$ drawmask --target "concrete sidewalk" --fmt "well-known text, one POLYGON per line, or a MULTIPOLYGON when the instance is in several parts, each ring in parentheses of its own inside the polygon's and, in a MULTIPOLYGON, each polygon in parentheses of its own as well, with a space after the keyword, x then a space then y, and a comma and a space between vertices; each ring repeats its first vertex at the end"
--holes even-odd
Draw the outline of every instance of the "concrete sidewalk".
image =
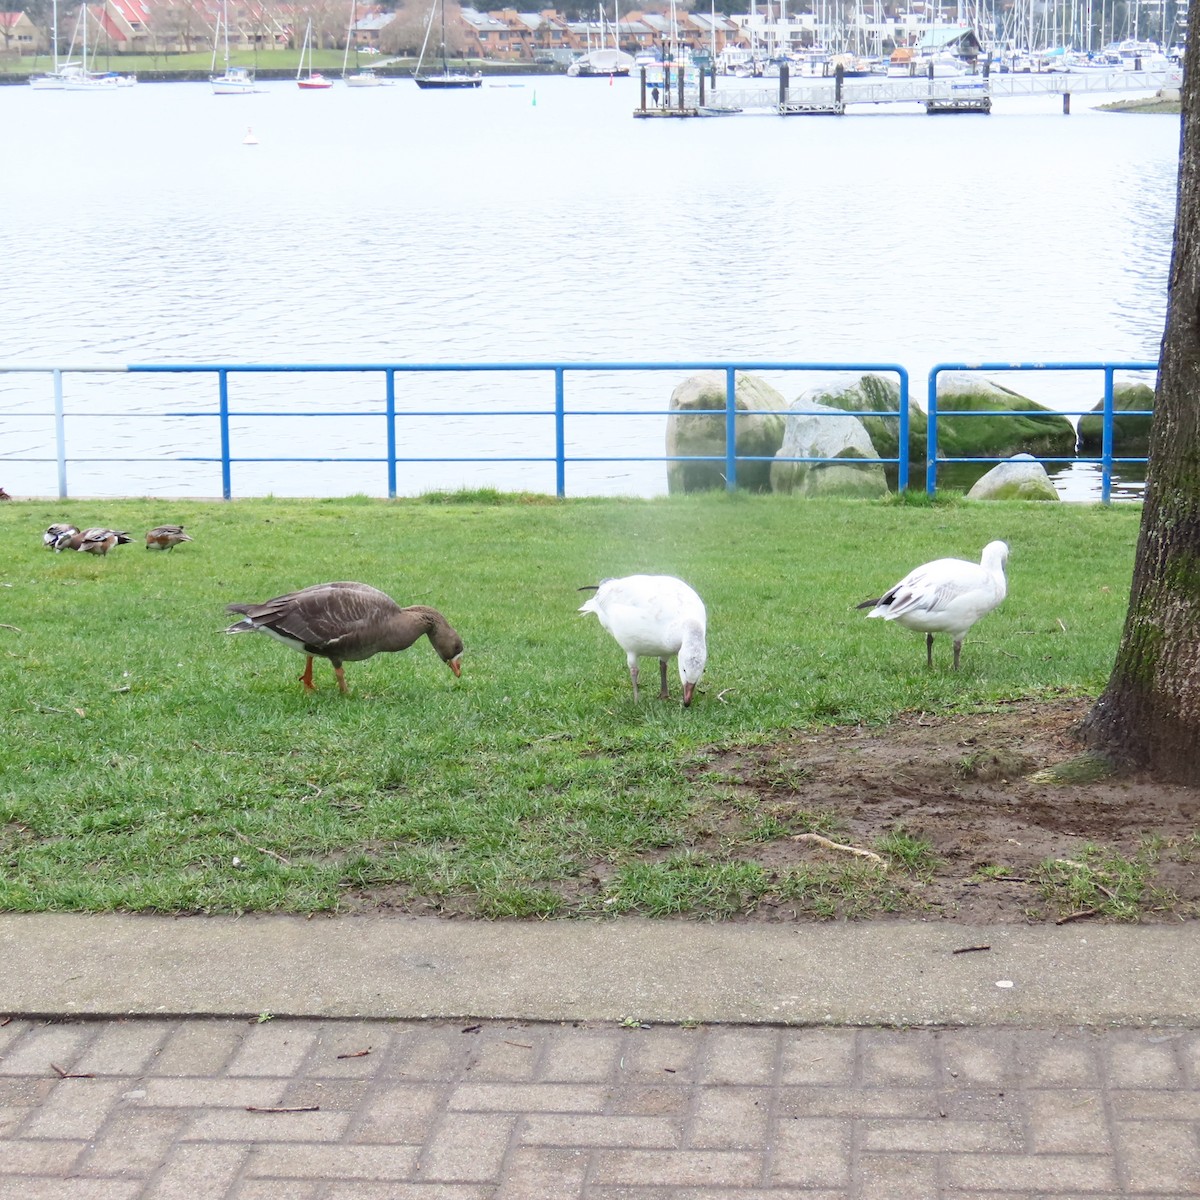
POLYGON ((0 1009, 0 1013, 48 1015, 274 1015, 331 1018, 490 1018, 609 1021, 631 1016, 655 1022, 913 1025, 925 1024, 1136 1025, 1200 1023, 1200 926, 959 926, 948 923, 886 922, 757 925, 635 920, 489 923, 412 918, 195 918, 0 914, 0 1009))
POLYGON ((651 922, 492 924, 405 919, 183 918, 0 916, 0 1200, 820 1200, 1153 1200, 1200 1195, 1200 932, 1194 927, 966 927, 908 922, 774 927, 651 922))

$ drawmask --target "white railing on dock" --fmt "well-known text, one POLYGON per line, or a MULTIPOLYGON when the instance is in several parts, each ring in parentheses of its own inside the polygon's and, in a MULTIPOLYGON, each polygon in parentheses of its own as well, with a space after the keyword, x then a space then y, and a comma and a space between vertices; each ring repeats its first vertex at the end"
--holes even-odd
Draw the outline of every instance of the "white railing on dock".
MULTIPOLYGON (((1004 73, 933 77, 919 76, 847 78, 842 83, 842 105, 951 101, 963 98, 1002 97, 1132 91, 1150 92, 1181 86, 1182 74, 1177 68, 1154 70, 1093 70, 1074 72, 1004 73)), ((745 110, 781 110, 779 79, 760 80, 752 86, 727 86, 721 78, 714 89, 706 88, 706 103, 745 110)), ((837 102, 834 78, 790 77, 784 107, 806 110, 835 109, 837 102)), ((696 106, 698 91, 690 86, 685 92, 685 104, 696 106)))

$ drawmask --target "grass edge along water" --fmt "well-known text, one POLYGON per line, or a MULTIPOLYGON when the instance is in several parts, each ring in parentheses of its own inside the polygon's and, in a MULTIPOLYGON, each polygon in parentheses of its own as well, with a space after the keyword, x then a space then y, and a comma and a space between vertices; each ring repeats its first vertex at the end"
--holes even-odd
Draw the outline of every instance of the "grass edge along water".
MULTIPOLYGON (((792 732, 837 723, 883 723, 899 712, 969 712, 1018 697, 1096 694, 1108 677, 1124 617, 1140 512, 1137 506, 905 501, 819 501, 720 494, 641 500, 504 495, 486 491, 402 500, 18 501, 0 506, 6 560, 0 579, 0 697, 7 733, 0 799, 0 911, 337 912, 351 895, 423 912, 451 909, 489 917, 685 912, 716 917, 743 911, 770 883, 754 849, 797 830, 739 813, 719 854, 695 852, 696 838, 721 803, 704 784, 702 767, 720 748, 771 743, 792 732), (407 652, 355 664, 351 696, 340 695, 325 662, 312 695, 296 682, 303 659, 268 639, 224 637, 225 605, 337 578, 371 582, 401 603, 439 607, 465 640, 462 679, 454 679, 423 640, 407 652), (709 661, 691 709, 646 695, 634 706, 623 656, 610 637, 578 613, 579 586, 634 572, 674 574, 695 587, 709 610, 709 661), (957 674, 940 640, 927 671, 922 636, 865 618, 853 607, 932 557, 973 559, 995 537, 1010 544, 1008 599, 969 633, 957 674), (41 534, 54 521, 129 529, 135 540, 104 557, 46 551, 41 534), (140 542, 148 527, 180 523, 195 540, 168 554, 148 554, 140 542)), ((852 888, 895 889, 858 863, 840 868, 852 888)))

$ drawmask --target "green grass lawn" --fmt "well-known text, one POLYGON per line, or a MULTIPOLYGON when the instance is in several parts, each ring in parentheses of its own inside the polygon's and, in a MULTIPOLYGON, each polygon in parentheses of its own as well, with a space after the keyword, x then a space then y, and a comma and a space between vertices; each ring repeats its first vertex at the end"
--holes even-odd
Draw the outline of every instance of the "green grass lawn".
POLYGON ((1125 609, 1140 511, 1136 506, 825 502, 718 495, 652 500, 551 500, 481 494, 404 501, 16 502, 0 505, 0 701, 4 733, 0 779, 0 910, 333 911, 347 894, 378 890, 490 916, 738 911, 769 887, 803 889, 802 878, 768 879, 754 861, 754 846, 797 830, 747 817, 724 855, 695 856, 689 848, 715 800, 693 769, 716 747, 763 742, 824 722, 881 722, 901 710, 962 711, 1021 696, 1098 692, 1110 671, 1125 609), (463 678, 456 680, 424 639, 407 652, 346 665, 350 696, 339 694, 328 662, 316 662, 317 694, 305 694, 297 682, 304 658, 265 636, 224 636, 225 606, 336 578, 367 581, 399 600, 439 607, 465 640, 463 678), (623 654, 593 618, 578 615, 579 585, 640 571, 681 575, 700 592, 709 610, 709 664, 692 709, 683 710, 673 663, 670 704, 654 699, 655 664, 644 663, 642 704, 634 706, 623 654), (928 672, 923 637, 853 610, 920 562, 945 555, 974 558, 991 538, 1008 540, 1010 597, 967 637, 960 674, 949 671, 949 645, 940 637, 928 672), (129 529, 137 540, 103 558, 42 548, 43 528, 59 520, 129 529), (147 553, 140 541, 147 527, 181 522, 196 540, 170 553, 147 553), (580 880, 602 871, 603 900, 580 880))

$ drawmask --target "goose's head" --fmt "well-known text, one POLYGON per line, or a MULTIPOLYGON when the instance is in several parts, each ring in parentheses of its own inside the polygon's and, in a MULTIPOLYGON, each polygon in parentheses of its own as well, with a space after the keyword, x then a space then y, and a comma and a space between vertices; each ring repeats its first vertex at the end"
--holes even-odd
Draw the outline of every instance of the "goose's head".
POLYGON ((706 662, 706 643, 704 629, 696 625, 688 630, 678 655, 678 667, 683 690, 683 706, 690 707, 695 688, 703 673, 706 662))
POLYGON ((984 568, 992 572, 1004 573, 1009 551, 1008 545, 1003 541, 995 540, 985 546, 982 553, 981 564, 984 568))

